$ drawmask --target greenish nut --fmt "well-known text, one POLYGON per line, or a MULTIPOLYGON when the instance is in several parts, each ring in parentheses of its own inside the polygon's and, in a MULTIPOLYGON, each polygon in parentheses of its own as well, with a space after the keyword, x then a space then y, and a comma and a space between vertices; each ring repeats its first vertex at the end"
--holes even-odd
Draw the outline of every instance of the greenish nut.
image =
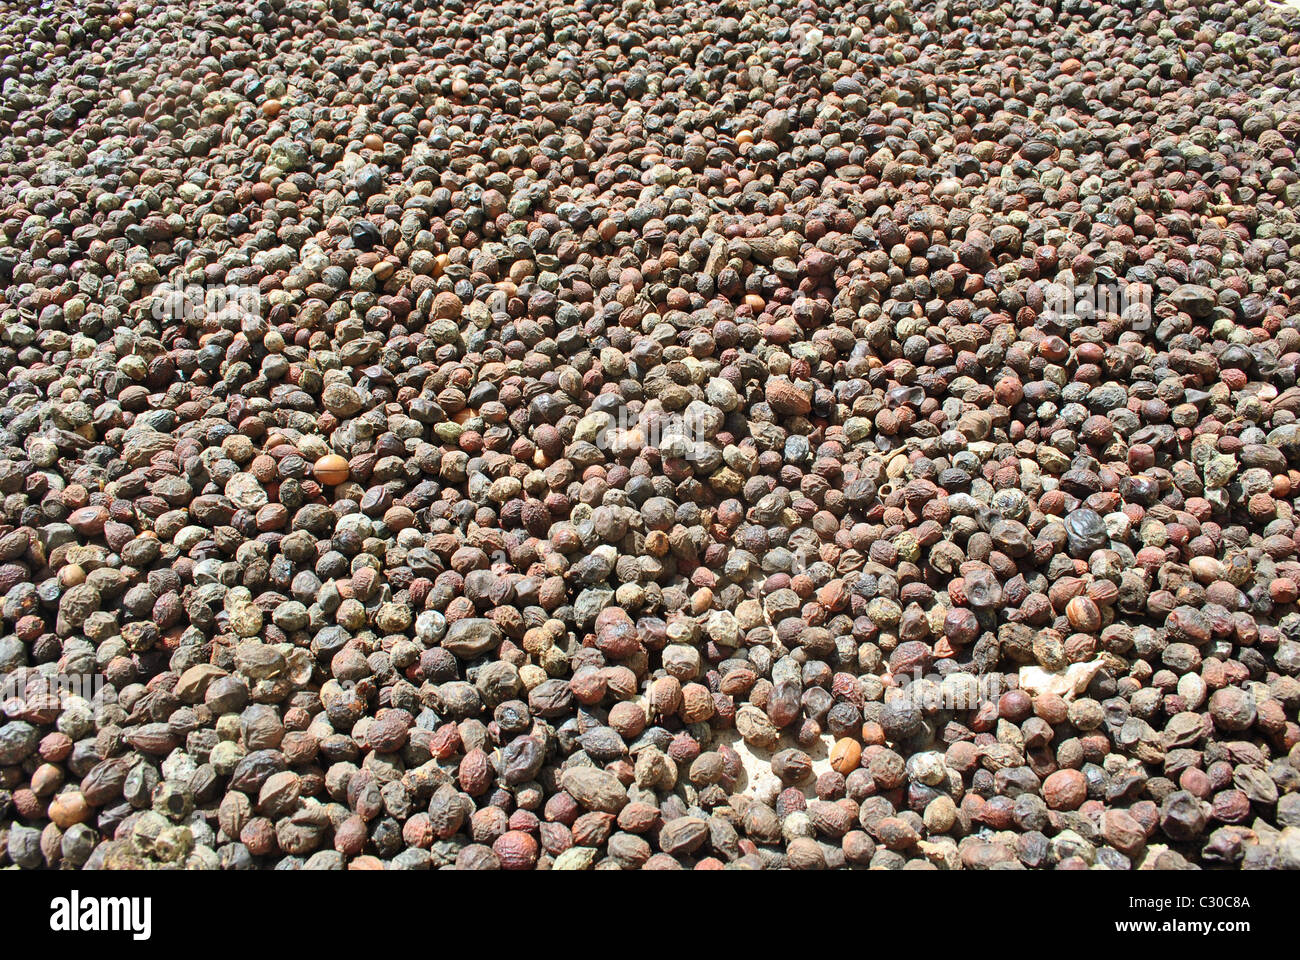
POLYGON ((557 856, 552 866, 552 870, 571 871, 589 870, 593 865, 597 855, 597 849, 590 847, 571 847, 557 856))
POLYGON ((1053 672, 1064 669, 1068 663, 1063 644, 1059 637, 1040 633, 1035 636, 1032 646, 1033 654, 1043 668, 1053 672))
POLYGON ((1211 336, 1219 340, 1230 340, 1237 329, 1237 325, 1233 320, 1225 318, 1220 318, 1213 323, 1211 330, 1211 336))
POLYGON ((242 746, 233 741, 223 740, 212 749, 209 761, 216 772, 223 777, 231 774, 246 752, 242 746))
POLYGON ((1063 473, 1069 468, 1070 460, 1064 453, 1052 446, 1044 445, 1038 448, 1038 461, 1043 471, 1053 475, 1063 473))
POLYGON ((872 425, 866 418, 854 416, 845 420, 843 428, 845 435, 849 441, 855 443, 863 440, 870 436, 872 425))
POLYGON ((1225 559, 1226 572, 1224 577, 1235 586, 1244 587, 1252 581, 1254 576, 1254 568, 1248 556, 1244 553, 1238 552, 1225 559))
POLYGON ((896 323, 896 335, 901 341, 911 336, 924 336, 929 326, 928 321, 924 318, 906 317, 896 323))
POLYGON ((1144 545, 1159 548, 1165 546, 1168 538, 1167 531, 1164 523, 1152 520, 1143 523, 1140 529, 1139 534, 1144 545))
POLYGON ((432 320, 426 329, 426 335, 438 345, 456 344, 460 338, 460 327, 455 320, 444 318, 432 320))
POLYGON ((1205 485, 1210 489, 1220 489, 1226 487, 1236 474, 1238 466, 1234 457, 1227 455, 1218 455, 1209 460, 1205 465, 1204 470, 1205 485))
POLYGON ((1190 460, 1197 466, 1202 468, 1217 455, 1217 439, 1207 434, 1203 434, 1193 439, 1190 452, 1190 460))
POLYGON ((898 560, 910 563, 918 563, 921 557, 921 547, 915 535, 909 531, 904 531, 895 537, 893 542, 898 555, 898 560))
POLYGON ((162 815, 151 810, 142 813, 132 829, 131 842, 136 851, 147 856, 153 852, 157 840, 170 826, 162 815))
POLYGON ((925 614, 929 628, 930 635, 936 637, 943 635, 946 616, 951 608, 945 603, 935 603, 925 614))
POLYGON ((153 853, 158 860, 168 863, 174 863, 184 860, 194 848, 193 834, 188 826, 175 826, 164 829, 156 838, 153 845, 153 853))
POLYGON ((152 799, 152 809, 157 813, 173 821, 178 822, 188 817, 194 810, 194 801, 190 792, 179 784, 169 781, 163 781, 154 791, 152 799))
POLYGON ((870 601, 867 606, 867 615, 872 622, 883 628, 891 628, 897 625, 901 616, 901 609, 897 602, 887 598, 877 597, 870 601))
POLYGON ((443 442, 448 443, 453 443, 457 442, 463 430, 462 425, 452 421, 444 421, 435 425, 434 430, 439 439, 443 442))

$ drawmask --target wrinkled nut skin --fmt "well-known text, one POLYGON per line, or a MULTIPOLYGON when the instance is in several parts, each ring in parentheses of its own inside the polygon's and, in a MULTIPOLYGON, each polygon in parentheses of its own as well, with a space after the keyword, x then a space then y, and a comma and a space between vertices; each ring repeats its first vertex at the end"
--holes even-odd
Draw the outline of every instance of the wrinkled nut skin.
POLYGON ((499 860, 500 868, 506 870, 527 870, 535 866, 539 855, 539 847, 536 839, 526 832, 518 830, 511 830, 499 837, 492 845, 492 850, 499 860))

